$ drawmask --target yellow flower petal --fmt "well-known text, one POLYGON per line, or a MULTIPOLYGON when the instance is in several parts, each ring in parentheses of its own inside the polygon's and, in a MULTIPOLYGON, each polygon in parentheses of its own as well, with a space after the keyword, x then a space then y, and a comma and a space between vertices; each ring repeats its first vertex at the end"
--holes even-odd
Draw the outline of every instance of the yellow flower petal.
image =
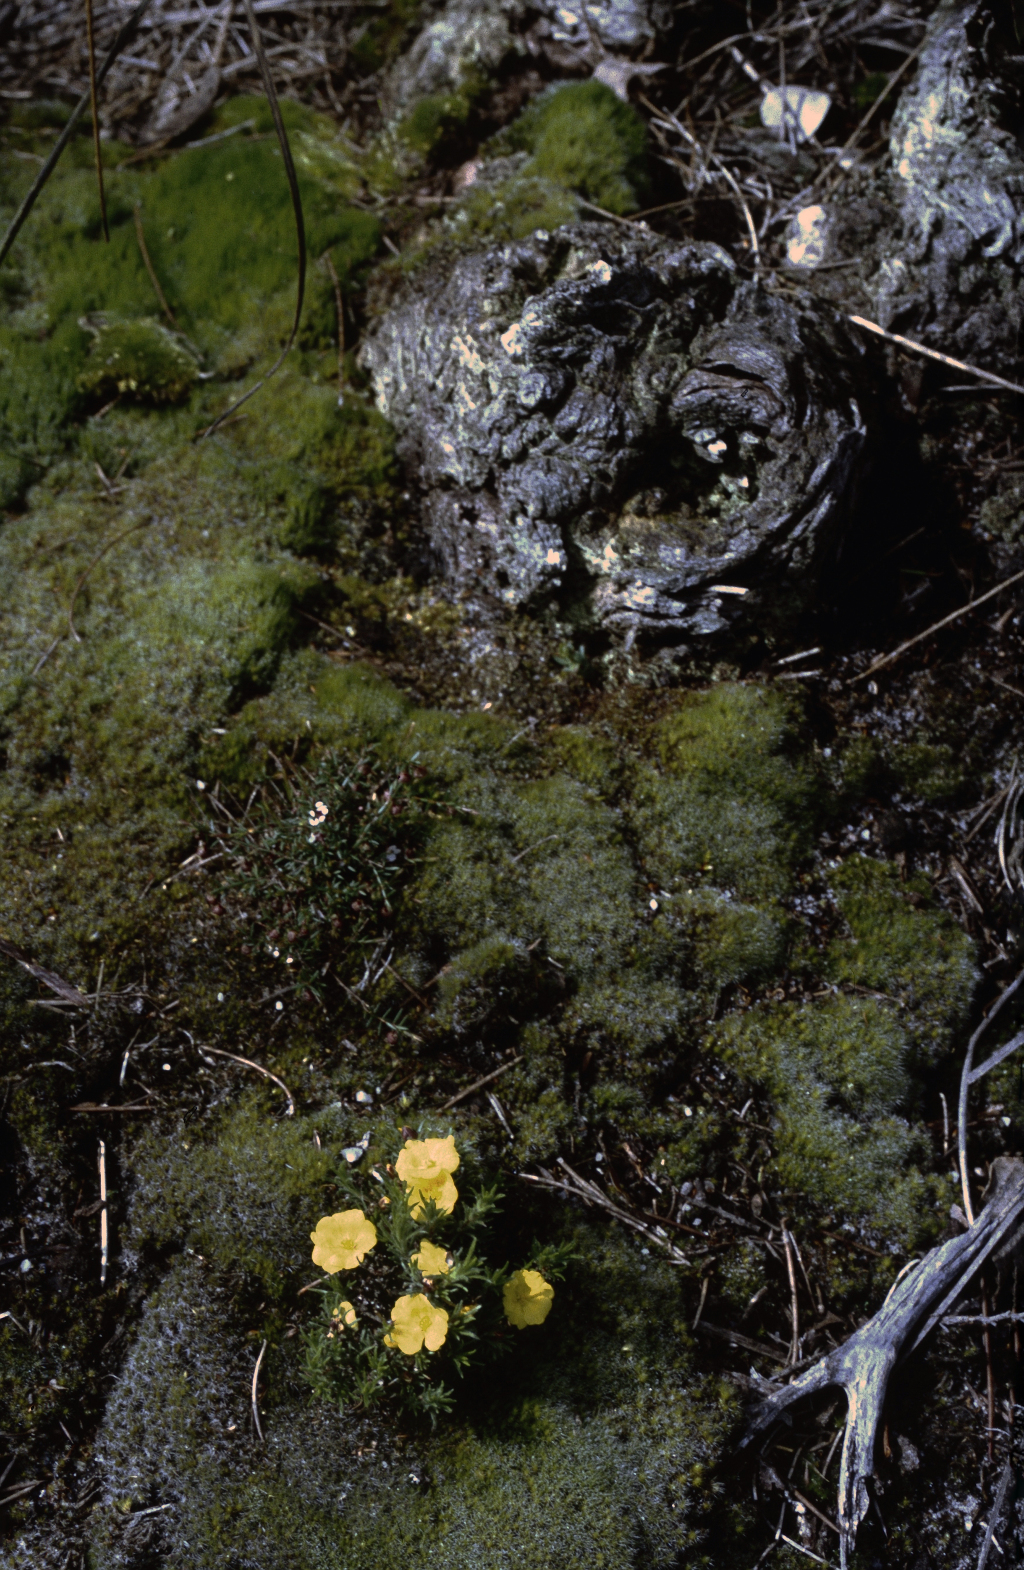
POLYGON ((432 1199, 442 1213, 451 1214, 458 1199, 458 1191, 449 1172, 442 1172, 435 1177, 406 1181, 407 1195, 411 1214, 417 1218, 422 1215, 425 1205, 432 1199))
POLYGON ((424 1241, 421 1245, 419 1252, 412 1257, 412 1262, 424 1275, 431 1276, 444 1275, 449 1273, 451 1266, 451 1257, 447 1250, 428 1241, 424 1241))
POLYGON ((391 1317, 394 1327, 384 1338, 386 1345, 397 1348, 407 1355, 415 1355, 425 1346, 428 1351, 437 1351, 446 1339, 449 1321, 447 1312, 431 1303, 424 1294, 402 1295, 391 1310, 391 1317))
POLYGON ((503 1304, 507 1319, 516 1329, 543 1323, 551 1309, 554 1294, 552 1286, 537 1271, 527 1269, 517 1271, 506 1285, 503 1294, 503 1304))
POLYGON ((437 1179, 444 1173, 453 1173, 460 1165, 460 1158, 455 1148, 454 1134, 443 1139, 407 1140, 397 1159, 396 1167, 399 1177, 408 1184, 437 1179))
POLYGON ((332 1320, 348 1328, 355 1328, 357 1324, 357 1315, 353 1304, 346 1300, 340 1303, 332 1314, 332 1320))
POLYGON ((345 1269, 354 1269, 360 1264, 366 1253, 373 1249, 377 1241, 376 1229, 361 1210, 351 1210, 320 1219, 315 1231, 310 1234, 314 1246, 312 1260, 329 1274, 345 1269))

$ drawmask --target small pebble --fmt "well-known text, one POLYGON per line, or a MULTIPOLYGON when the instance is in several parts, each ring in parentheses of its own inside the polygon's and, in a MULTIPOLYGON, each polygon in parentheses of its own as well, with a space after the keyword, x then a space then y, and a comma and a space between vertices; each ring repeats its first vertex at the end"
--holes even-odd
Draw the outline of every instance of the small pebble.
POLYGON ((361 1160, 365 1153, 362 1146, 347 1147, 342 1150, 342 1157, 352 1165, 361 1160))
POLYGON ((362 1105, 370 1105, 373 1101, 373 1094, 364 1090, 360 1090, 355 1093, 355 1101, 362 1105))

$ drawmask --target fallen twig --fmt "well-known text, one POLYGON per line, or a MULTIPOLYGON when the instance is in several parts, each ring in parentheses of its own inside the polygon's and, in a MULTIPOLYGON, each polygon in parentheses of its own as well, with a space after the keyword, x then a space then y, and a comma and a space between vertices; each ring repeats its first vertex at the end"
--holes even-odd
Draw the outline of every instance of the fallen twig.
POLYGON ((100 1285, 105 1286, 108 1267, 108 1221, 107 1198, 106 1157, 105 1141, 101 1139, 99 1143, 98 1159, 100 1195, 100 1285))
POLYGON ((1024 971, 1021 971, 1012 983, 1005 989, 971 1037, 966 1050, 962 1072, 958 1108, 958 1156, 965 1213, 971 1226, 975 1220, 970 1191, 967 1145, 968 1088, 1024 1044, 1024 1032, 1020 1032, 1009 1042, 992 1054, 978 1067, 974 1068, 974 1052, 979 1042, 1024 982, 1024 971))
POLYGON ((979 1555, 977 1570, 985 1570, 995 1532, 1001 1516, 1008 1488, 1013 1476, 1013 1461, 1008 1459, 1004 1468, 994 1502, 990 1511, 985 1537, 979 1555))
POLYGON ((753 266, 756 275, 760 272, 761 258, 757 232, 751 212, 740 187, 731 171, 715 153, 706 151, 694 137, 670 111, 657 109, 644 94, 638 94, 640 100, 659 121, 675 131, 701 158, 705 163, 712 163, 730 186, 740 205, 749 235, 753 266))
POLYGON ((45 1479, 34 1479, 23 1484, 11 1491, 0 1499, 0 1507, 6 1506, 7 1504, 29 1492, 36 1487, 45 1485, 45 1479))
POLYGON ((147 1102, 124 1104, 101 1104, 89 1102, 84 1102, 72 1106, 67 1110, 77 1113, 126 1113, 145 1112, 157 1110, 155 1104, 147 1102))
POLYGON ((137 203, 134 209, 134 221, 138 245, 142 259, 163 311, 172 325, 176 327, 176 318, 166 298, 151 260, 145 240, 141 217, 141 207, 137 203))
POLYGON ((598 1186, 583 1178, 559 1156, 558 1163, 566 1174, 566 1181, 561 1181, 542 1168, 540 1175, 520 1173, 519 1179, 583 1199, 585 1203, 598 1206, 666 1251, 674 1263, 689 1264, 690 1260, 669 1240, 660 1221, 655 1228, 613 1202, 598 1186))
POLYGON ((264 1338, 255 1366, 252 1380, 251 1393, 251 1407, 255 1426, 261 1442, 264 1442, 264 1437, 260 1422, 258 1408, 258 1380, 261 1366, 268 1344, 264 1338))
POLYGON ((798 1298, 796 1278, 793 1256, 793 1245, 787 1228, 782 1226, 782 1240, 784 1245, 791 1296, 792 1338, 789 1362, 793 1366, 798 1360, 800 1347, 798 1298))
POLYGON ((864 671, 853 678, 854 682, 864 680, 879 670, 892 663, 910 649, 993 598, 1005 589, 1024 579, 1024 570, 1002 581, 984 594, 962 606, 926 629, 903 643, 890 653, 877 660, 864 671))
POLYGON ((877 324, 860 316, 847 313, 847 319, 856 325, 900 347, 922 355, 944 365, 967 373, 989 383, 1017 393, 1024 394, 1024 386, 1009 381, 996 374, 946 355, 898 334, 890 333, 877 324))
POLYGON ((838 1521, 840 1532, 840 1559, 844 1570, 859 1527, 870 1507, 869 1482, 874 1472, 874 1452, 890 1375, 946 1317, 948 1312, 989 1258, 1015 1245, 1024 1217, 1024 1159, 1000 1157, 993 1162, 988 1202, 971 1229, 932 1251, 915 1269, 899 1280, 878 1312, 839 1347, 834 1349, 794 1382, 771 1395, 756 1412, 742 1444, 747 1446, 766 1436, 792 1405, 805 1397, 836 1386, 846 1390, 848 1406, 839 1482, 838 1521))
POLYGON ((295 1114, 296 1104, 291 1092, 282 1080, 268 1069, 252 1060, 225 1050, 202 1045, 198 1049, 201 1054, 210 1054, 224 1057, 253 1069, 273 1082, 281 1089, 287 1099, 286 1115, 291 1116, 295 1114))
POLYGON ((89 999, 74 986, 55 973, 35 963, 26 952, 8 940, 0 938, 0 952, 13 960, 35 978, 48 987, 66 1002, 82 1007, 86 1006, 89 999))
POLYGON ((448 1100, 438 1111, 443 1112, 450 1110, 454 1106, 491 1082, 523 1060, 520 1054, 470 1085, 448 1100))

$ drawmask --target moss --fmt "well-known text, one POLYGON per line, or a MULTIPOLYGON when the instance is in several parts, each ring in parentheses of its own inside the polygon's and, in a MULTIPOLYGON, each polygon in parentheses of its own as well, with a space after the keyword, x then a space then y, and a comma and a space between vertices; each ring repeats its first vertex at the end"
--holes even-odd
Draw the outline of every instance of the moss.
MULTIPOLYGON (((226 126, 256 118, 257 136, 240 135, 209 147, 186 150, 148 164, 122 164, 123 150, 106 143, 110 244, 97 243, 98 211, 87 148, 74 141, 42 196, 5 273, 0 314, 0 445, 7 456, 3 503, 10 507, 76 437, 70 425, 82 405, 79 377, 94 401, 127 394, 162 402, 187 399, 197 374, 191 347, 223 375, 234 376, 277 348, 289 329, 294 299, 296 255, 290 196, 262 100, 236 99, 217 117, 226 126), (152 320, 157 301, 135 234, 136 209, 155 271, 187 342, 152 320), (87 360, 89 339, 79 320, 107 320, 87 360)), ((379 243, 379 220, 344 200, 361 183, 347 150, 327 121, 292 103, 283 107, 293 135, 308 241, 313 256, 329 250, 345 292, 357 287, 379 243)), ((336 331, 333 295, 325 275, 313 274, 303 336, 308 347, 333 346, 336 331)), ((368 434, 354 404, 355 423, 340 467, 351 467, 354 450, 368 434)), ((215 384, 196 390, 189 401, 200 414, 219 398, 215 384)), ((303 386, 291 381, 292 402, 302 404, 303 386)), ((306 407, 299 418, 302 428, 318 417, 306 407)))
POLYGON ((98 402, 122 395, 141 402, 158 403, 177 403, 187 397, 195 382, 198 368, 195 358, 177 336, 155 321, 143 319, 132 323, 106 323, 97 330, 86 367, 78 380, 83 392, 98 402))
POLYGON ((308 1270, 308 1236, 322 1213, 322 1191, 333 1167, 329 1156, 313 1142, 313 1124, 307 1119, 276 1121, 267 1111, 266 1097, 250 1093, 214 1127, 200 1132, 181 1127, 176 1136, 143 1137, 132 1157, 133 1197, 131 1244, 136 1248, 166 1251, 190 1248, 221 1273, 250 1279, 268 1299, 280 1298, 294 1272, 308 1270))
POLYGON ((759 1242, 744 1239, 725 1254, 715 1273, 715 1285, 733 1309, 741 1313, 748 1309, 756 1295, 768 1284, 768 1278, 765 1266, 765 1250, 759 1242))
MULTIPOLYGON (((701 1543, 710 1471, 734 1412, 713 1385, 695 1378, 678 1311, 679 1276, 603 1228, 566 1225, 579 1257, 544 1328, 516 1338, 498 1388, 485 1372, 476 1390, 465 1390, 458 1418, 434 1438, 419 1432, 396 1439, 348 1414, 307 1408, 291 1387, 294 1342, 272 1335, 261 1383, 265 1451, 252 1453, 244 1424, 254 1340, 233 1327, 217 1266, 193 1253, 176 1264, 148 1305, 125 1372, 111 1399, 99 1449, 113 1507, 97 1515, 90 1534, 97 1570, 124 1563, 130 1544, 126 1514, 158 1496, 178 1502, 163 1530, 163 1552, 186 1552, 197 1567, 231 1562, 258 1539, 261 1564, 269 1569, 359 1563, 371 1570, 411 1559, 430 1565, 464 1564, 486 1570, 506 1564, 510 1542, 522 1565, 566 1570, 585 1565, 668 1567, 701 1543)), ((247 1232, 265 1216, 255 1180, 241 1219, 247 1232)))
POLYGON ((640 771, 632 812, 636 833, 649 869, 662 888, 675 895, 706 883, 758 903, 781 897, 789 889, 796 863, 807 854, 823 803, 820 782, 801 733, 799 711, 792 700, 760 687, 722 684, 705 693, 686 694, 656 728, 654 741, 664 772, 640 771))
POLYGON ((556 764, 588 787, 606 796, 614 789, 621 776, 622 766, 618 751, 613 742, 583 725, 558 726, 547 739, 547 748, 556 764))
POLYGON ((969 776, 962 753, 958 756, 951 744, 941 742, 915 741, 896 744, 889 749, 889 767, 898 787, 932 805, 951 804, 961 797, 969 784, 969 776))
POLYGON ((646 127, 636 111, 602 83, 591 81, 557 86, 540 95, 498 139, 495 150, 526 151, 530 156, 524 172, 577 192, 605 210, 620 214, 636 209, 647 186, 646 158, 647 154, 646 127))
POLYGON ((980 528, 986 536, 994 536, 1002 542, 1012 545, 1019 540, 1024 512, 1024 486, 1019 479, 1009 479, 997 490, 996 494, 985 499, 980 506, 978 519, 980 528))
POLYGON ((918 1058, 932 1063, 944 1054, 965 1025, 977 977, 973 942, 949 916, 926 903, 931 889, 922 879, 901 883, 896 868, 864 856, 853 856, 830 875, 838 903, 849 929, 849 937, 836 937, 826 955, 826 975, 836 981, 886 993, 904 1012, 905 1026, 918 1058))
POLYGON ((904 1115, 909 1092, 910 1045, 894 1011, 876 1000, 834 997, 815 1004, 763 1006, 723 1022, 715 1036, 723 1058, 748 1081, 766 1085, 778 1109, 776 1171, 783 1185, 847 1216, 861 1218, 908 1251, 930 1236, 931 1184, 914 1165, 927 1155, 922 1135, 911 1128, 904 1115))
POLYGON ((472 68, 465 72, 456 92, 432 95, 419 99, 398 124, 397 134, 413 151, 426 157, 434 153, 449 139, 463 129, 475 104, 487 87, 486 78, 477 70, 472 68))
POLYGON ((378 411, 356 394, 347 394, 340 406, 337 391, 302 374, 297 365, 284 368, 262 392, 259 405, 232 438, 235 448, 254 463, 273 463, 271 483, 276 492, 285 489, 290 501, 300 496, 313 477, 333 497, 386 501, 397 476, 393 432, 378 411))
POLYGON ((422 0, 389 0, 382 12, 374 15, 364 24, 351 48, 352 60, 360 75, 368 75, 378 71, 396 57, 410 29, 418 18, 422 9, 422 0))

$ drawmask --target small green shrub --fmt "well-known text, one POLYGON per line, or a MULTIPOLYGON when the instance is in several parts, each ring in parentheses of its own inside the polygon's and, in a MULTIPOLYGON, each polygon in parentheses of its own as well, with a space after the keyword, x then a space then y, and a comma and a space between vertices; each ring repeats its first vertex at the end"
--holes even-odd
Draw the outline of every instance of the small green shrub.
POLYGON ((282 960, 288 976, 320 996, 329 964, 349 972, 359 966, 392 914, 397 892, 412 863, 421 828, 421 813, 434 799, 420 783, 426 771, 413 761, 408 768, 387 767, 371 753, 352 761, 328 751, 314 770, 295 777, 287 792, 267 786, 222 842, 230 863, 225 889, 242 897, 273 959, 282 960))
POLYGON ((329 1273, 320 1323, 306 1334, 307 1370, 315 1393, 322 1398, 369 1408, 384 1401, 435 1420, 453 1405, 453 1391, 440 1380, 443 1374, 461 1377, 480 1356, 493 1357, 510 1346, 509 1325, 521 1329, 542 1324, 550 1309, 554 1293, 544 1274, 561 1277, 567 1257, 564 1249, 543 1249, 521 1269, 488 1265, 480 1249, 481 1234, 498 1207, 498 1188, 477 1187, 469 1203, 462 1203, 453 1176, 461 1161, 453 1137, 406 1140, 395 1161, 370 1164, 358 1146, 342 1154, 360 1168, 339 1168, 337 1190, 357 1207, 322 1219, 313 1235, 315 1263, 329 1273))

